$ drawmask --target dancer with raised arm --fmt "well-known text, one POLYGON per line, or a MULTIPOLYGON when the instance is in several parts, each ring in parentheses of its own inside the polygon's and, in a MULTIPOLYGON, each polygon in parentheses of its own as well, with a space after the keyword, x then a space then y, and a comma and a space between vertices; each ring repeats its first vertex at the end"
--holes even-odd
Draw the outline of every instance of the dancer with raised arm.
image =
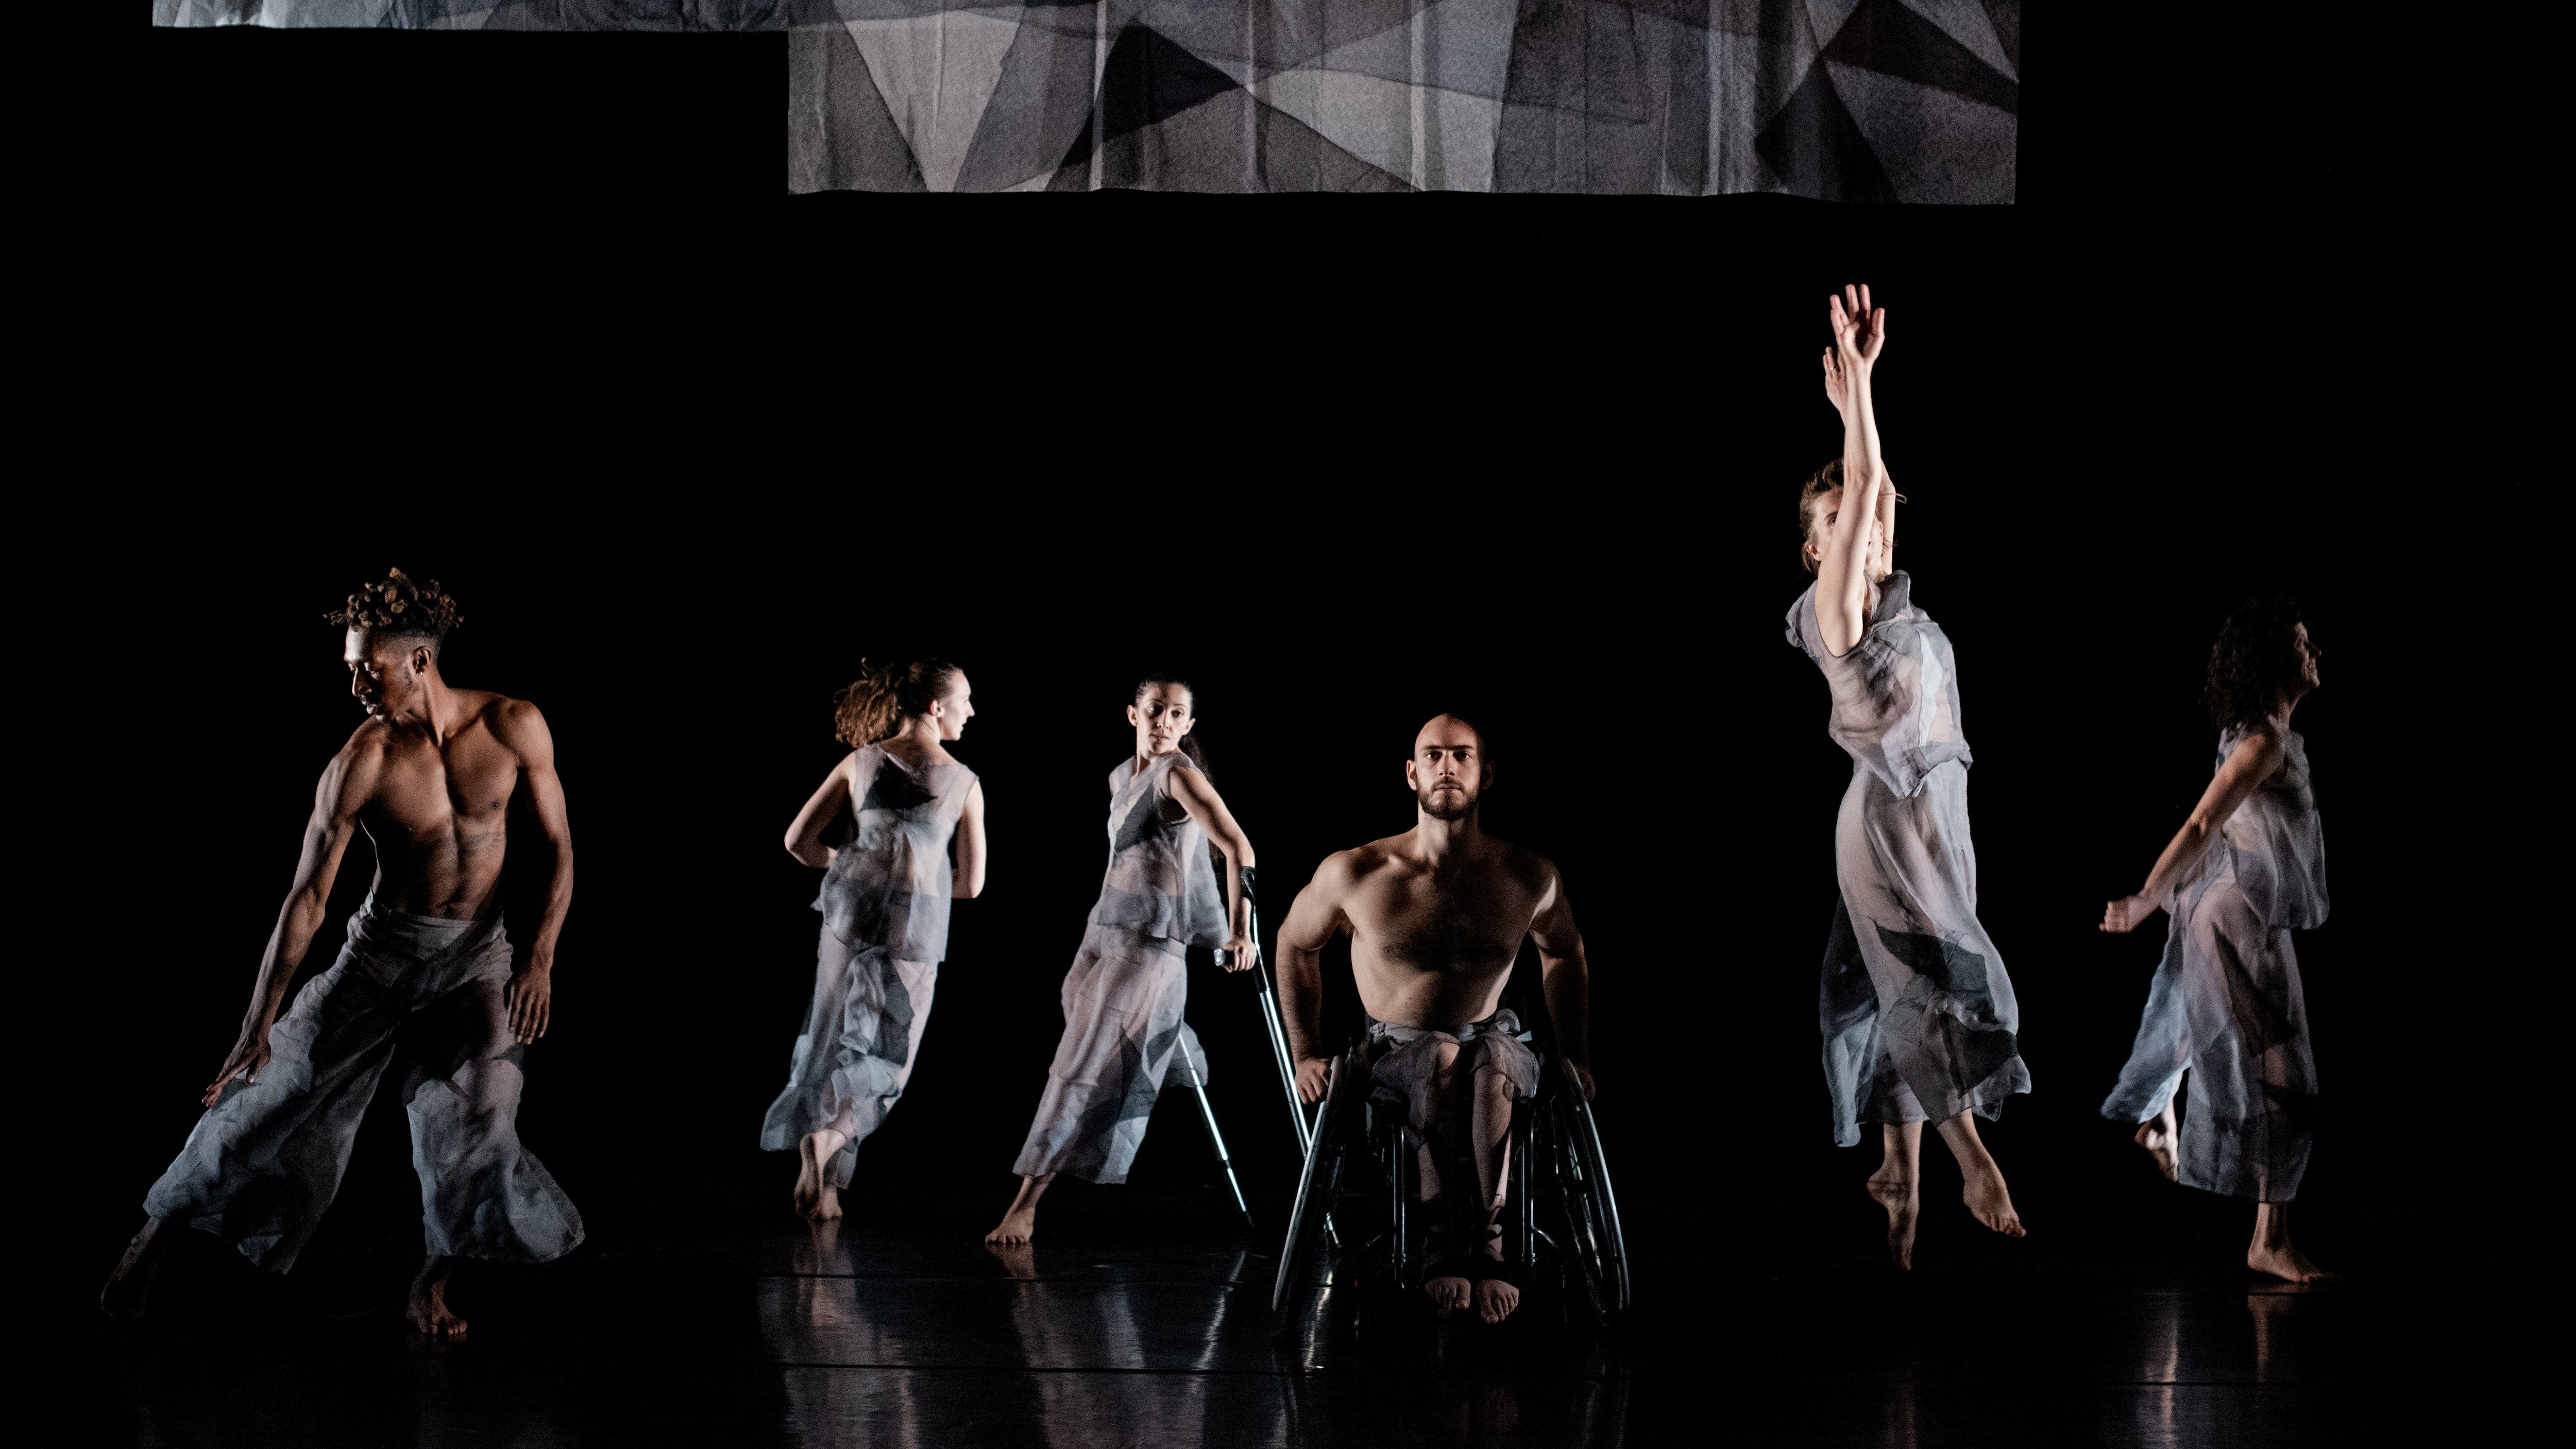
POLYGON ((1844 419, 1844 454, 1805 483, 1801 498, 1802 559, 1818 577, 1788 613, 1788 639, 1817 663, 1832 691, 1828 733, 1855 761, 1836 827, 1837 904, 1823 962, 1819 1013, 1837 1146, 1858 1145, 1862 1121, 1880 1124, 1884 1156, 1867 1189, 1888 1213, 1888 1249, 1898 1268, 1910 1268, 1917 1220, 1921 1125, 1932 1120, 1963 1171, 1965 1204, 1982 1225, 2010 1237, 2025 1235, 2001 1172, 1979 1136, 1974 1115, 1997 1116, 2004 1098, 2030 1090, 2017 1042, 2018 1006, 2002 961, 1976 916, 1977 876, 1965 794, 1971 753, 1962 728, 1955 665, 1945 632, 1912 600, 1910 576, 1893 568, 1895 492, 1882 458, 1872 378, 1886 335, 1886 315, 1859 286, 1828 303, 1834 342, 1823 358, 1826 391, 1844 419))
POLYGON ((1108 866, 1079 951, 1060 992, 1066 1025, 1030 1133, 1014 1169, 1023 1180, 1005 1216, 984 1240, 1007 1246, 1032 1241, 1036 1204, 1059 1171, 1103 1184, 1123 1182, 1146 1131, 1148 1114, 1177 1052, 1204 1081, 1206 1056, 1185 1019, 1187 946, 1221 947, 1229 971, 1248 969, 1257 960, 1242 877, 1256 865, 1253 848, 1212 786, 1195 740, 1194 692, 1185 681, 1159 675, 1138 683, 1127 710, 1135 751, 1109 774, 1108 866), (1230 863, 1221 891, 1210 861, 1211 843, 1230 863))
POLYGON ((457 1258, 533 1263, 561 1257, 584 1239, 578 1211, 515 1134, 527 1050, 551 1025, 551 967, 572 892, 572 856, 564 798, 546 722, 533 703, 446 683, 439 662, 445 636, 462 619, 452 595, 397 570, 356 592, 326 620, 342 629, 350 690, 368 716, 322 773, 292 887, 267 945, 237 1041, 202 1097, 208 1109, 144 1202, 148 1217, 103 1291, 102 1306, 117 1317, 139 1315, 173 1222, 224 1239, 262 1270, 288 1272, 334 1198, 364 1112, 404 1032, 413 1059, 403 1093, 421 1186, 427 1258, 411 1289, 407 1317, 420 1332, 461 1337, 467 1326, 445 1300, 457 1258), (373 844, 376 876, 334 965, 307 983, 281 1018, 286 991, 320 928, 344 850, 361 829, 373 844), (515 946, 503 929, 501 883, 512 801, 526 802, 550 858, 545 904, 529 941, 515 946))
POLYGON ((899 1101, 917 1058, 947 941, 951 901, 978 895, 987 871, 982 792, 976 774, 945 751, 974 714, 968 679, 954 663, 934 658, 896 667, 870 668, 839 697, 836 737, 855 747, 826 778, 788 828, 785 848, 797 861, 826 871, 815 909, 822 913, 813 999, 793 1053, 789 1082, 765 1114, 761 1147, 800 1154, 794 1206, 810 1220, 840 1218, 839 1194, 852 1180, 857 1148, 899 1101))
POLYGON ((2322 838, 2303 739, 2289 724, 2295 707, 2319 685, 2319 657, 2293 603, 2247 603, 2226 619, 2212 653, 2206 692, 2220 736, 2215 777, 2136 895, 2108 903, 2101 929, 2125 934, 2162 908, 2170 913, 2169 933, 2130 1058, 2102 1112, 2114 1120, 2139 1123, 2136 1139, 2167 1177, 2197 1188, 2256 1200, 2249 1268, 2298 1283, 2327 1277, 2291 1241, 2287 1213, 2310 1155, 2316 1086, 2301 979, 2290 932, 2322 925, 2328 910, 2322 838), (2188 1071, 2190 1100, 2178 1126, 2173 1100, 2188 1071))

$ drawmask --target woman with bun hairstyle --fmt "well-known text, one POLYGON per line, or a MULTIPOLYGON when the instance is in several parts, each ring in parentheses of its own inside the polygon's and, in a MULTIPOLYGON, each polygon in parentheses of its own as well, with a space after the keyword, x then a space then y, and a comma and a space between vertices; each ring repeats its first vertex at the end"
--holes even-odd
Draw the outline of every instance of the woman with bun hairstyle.
POLYGON ((2285 601, 2244 604, 2226 620, 2213 649, 2206 692, 2219 736, 2215 777, 2136 895, 2108 903, 2101 929, 2125 934, 2161 909, 2169 912, 2169 933, 2129 1060, 2102 1113, 2137 1128, 2135 1139, 2169 1180, 2257 1202, 2249 1268, 2298 1283, 2328 1277, 2290 1241, 2287 1216, 2310 1154, 2317 1088, 2302 983, 2290 932, 2323 925, 2328 907, 2321 829, 2302 736, 2288 723, 2299 702, 2319 685, 2319 655, 2295 604, 2285 601), (2174 1100, 2188 1071, 2188 1110, 2177 1124, 2174 1100))
POLYGON ((1858 1145, 1861 1122, 1880 1125, 1884 1159, 1866 1186, 1888 1215, 1888 1248, 1897 1267, 1909 1268, 1916 1228, 1922 1127, 1932 1121, 1963 1173, 1963 1203, 1983 1226, 2012 1238, 2025 1235, 2002 1173, 1980 1138, 1974 1118, 1997 1116, 2005 1098, 2031 1088, 2017 1042, 2018 1003, 2003 962, 1977 917, 1977 871, 1965 793, 1971 753, 1962 727, 1956 662, 1947 635, 1912 598, 1910 577, 1892 566, 1896 495, 1881 454, 1872 383, 1887 324, 1863 286, 1829 300, 1834 345, 1824 355, 1825 387, 1845 423, 1843 455, 1808 481, 1801 495, 1802 559, 1817 577, 1788 615, 1788 640, 1815 661, 1832 691, 1828 734, 1855 762, 1834 833, 1839 896, 1823 962, 1819 1014, 1837 1145, 1858 1145))
POLYGON ((1205 761, 1190 734, 1196 723, 1193 691, 1186 681, 1157 675, 1138 683, 1127 710, 1135 748, 1109 775, 1108 862, 1099 896, 1060 996, 1066 1024, 1034 1121, 1014 1170, 1023 1179, 1013 1202, 986 1242, 1011 1246, 1032 1241, 1036 1203, 1059 1171, 1099 1183, 1123 1183, 1145 1133, 1148 1114, 1176 1055, 1186 1053, 1190 1069, 1204 1080, 1205 1055, 1183 1016, 1186 1001, 1185 948, 1222 947, 1228 970, 1248 969, 1256 961, 1245 882, 1255 863, 1253 848, 1210 783, 1205 761), (1222 889, 1211 866, 1210 843, 1230 862, 1222 889))
POLYGON ((767 1111, 761 1147, 800 1154, 794 1200, 798 1212, 817 1221, 842 1216, 837 1194, 851 1182, 858 1143, 878 1127, 901 1095, 917 1056, 946 944, 951 901, 979 894, 987 871, 982 796, 977 776, 945 751, 974 714, 968 680, 954 663, 932 658, 897 667, 869 667, 839 698, 835 733, 854 749, 827 777, 790 825, 784 842, 791 857, 825 871, 816 909, 823 914, 810 1014, 794 1049, 788 1085, 767 1111))

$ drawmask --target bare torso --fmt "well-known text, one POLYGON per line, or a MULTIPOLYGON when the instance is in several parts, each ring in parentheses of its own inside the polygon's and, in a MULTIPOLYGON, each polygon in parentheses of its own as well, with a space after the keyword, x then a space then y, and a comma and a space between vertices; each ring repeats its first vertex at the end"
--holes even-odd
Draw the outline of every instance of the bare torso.
POLYGON ((1336 893, 1342 924, 1351 937, 1356 980, 1363 1004, 1373 1018, 1401 1025, 1446 1028, 1487 1017, 1496 1009, 1511 965, 1535 919, 1557 893, 1557 873, 1543 857, 1501 841, 1480 837, 1476 847, 1431 863, 1420 858, 1407 835, 1377 841, 1338 856, 1333 863, 1348 872, 1346 885, 1336 893))
POLYGON ((353 736, 343 756, 353 782, 362 787, 356 815, 376 849, 375 898, 385 909, 460 920, 480 917, 493 907, 505 856, 509 808, 525 764, 507 739, 516 712, 534 713, 533 705, 489 692, 457 690, 453 695, 464 707, 464 722, 441 742, 422 726, 370 718, 353 736))

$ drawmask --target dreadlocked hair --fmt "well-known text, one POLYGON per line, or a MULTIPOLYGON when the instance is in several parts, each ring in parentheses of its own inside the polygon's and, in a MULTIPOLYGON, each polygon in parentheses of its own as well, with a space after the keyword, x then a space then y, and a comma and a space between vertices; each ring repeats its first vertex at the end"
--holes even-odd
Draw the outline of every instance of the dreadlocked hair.
MULTIPOLYGON (((1131 705, 1141 705, 1150 690, 1157 685, 1181 688, 1191 696, 1191 714, 1196 714, 1196 688, 1187 680, 1168 673, 1156 672, 1139 681, 1131 695, 1131 705)), ((1207 779, 1214 779, 1206 755, 1197 741, 1194 728, 1192 733, 1183 735, 1178 742, 1178 748, 1207 779)))
POLYGON ((2304 682, 2304 664, 2297 645, 2298 630, 2303 621, 2299 605, 2286 595, 2274 599, 2247 601, 2230 613, 2221 627, 2211 653, 2205 692, 2213 723, 2222 732, 2255 726, 2270 716, 2286 695, 2294 694, 2304 682))
POLYGON ((836 695, 835 734, 840 741, 855 747, 876 743, 898 733, 906 720, 925 714, 932 703, 945 697, 960 671, 957 665, 943 658, 929 658, 902 665, 877 666, 863 659, 859 678, 836 695))
POLYGON ((435 580, 419 581, 394 567, 383 581, 365 585, 348 595, 344 607, 324 615, 325 622, 344 629, 358 629, 385 636, 428 640, 434 656, 447 633, 464 621, 456 600, 435 580))

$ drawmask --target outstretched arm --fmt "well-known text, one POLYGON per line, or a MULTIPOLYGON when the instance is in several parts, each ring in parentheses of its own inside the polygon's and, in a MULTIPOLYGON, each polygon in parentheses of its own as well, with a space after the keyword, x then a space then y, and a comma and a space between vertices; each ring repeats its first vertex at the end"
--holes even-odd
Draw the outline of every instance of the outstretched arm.
POLYGON ((1835 340, 1834 359, 1843 381, 1842 411, 1845 427, 1842 495, 1826 525, 1820 553, 1816 596, 1819 626, 1827 652, 1839 657, 1857 644, 1866 626, 1868 587, 1868 548, 1886 489, 1872 394, 1872 373, 1885 337, 1885 310, 1872 307, 1867 287, 1848 287, 1828 304, 1835 340))
POLYGON ((545 904, 532 937, 523 949, 506 992, 513 1034, 522 1045, 543 1037, 550 1023, 551 974, 558 938, 568 911, 573 889, 573 856, 565 797, 556 766, 550 731, 536 705, 513 699, 500 705, 499 738, 519 757, 521 781, 551 856, 545 904))
POLYGON ((1529 931, 1539 949, 1544 993, 1562 1053, 1575 1066, 1588 1102, 1596 1088, 1590 1064, 1588 1034, 1589 1002, 1589 970, 1584 946, 1561 881, 1551 865, 1549 883, 1529 931))
POLYGON ((2280 737, 2268 727, 2251 732, 2223 763, 2185 823, 2158 858, 2147 881, 2136 895, 2109 903, 2100 929, 2125 934, 2169 903, 2176 884, 2185 879, 2236 810, 2281 767, 2284 751, 2280 737))
POLYGON ((1168 777, 1170 792, 1229 862, 1225 885, 1228 912, 1227 971, 1247 970, 1257 962, 1258 944, 1251 937, 1251 904, 1243 895, 1242 872, 1256 865, 1253 847, 1205 776, 1195 769, 1175 768, 1168 777))
POLYGON ((980 894, 985 884, 987 854, 984 815, 984 799, 979 781, 970 788, 956 834, 955 858, 952 873, 951 893, 954 899, 970 899, 980 894))
POLYGON ((268 1038, 288 987, 322 922, 336 873, 357 820, 358 808, 375 790, 381 758, 363 728, 327 767, 317 786, 314 809, 305 829, 294 881, 265 951, 237 1040, 201 1101, 213 1107, 227 1082, 237 1075, 254 1082, 271 1056, 268 1038))
POLYGON ((1322 1008, 1321 952, 1335 934, 1349 929, 1341 902, 1354 874, 1343 855, 1329 856, 1296 899, 1278 931, 1279 951, 1278 986, 1286 1032, 1300 1099, 1310 1104, 1323 1099, 1329 1062, 1318 1050, 1322 1008))
MULTIPOLYGON (((857 755, 855 751, 839 763, 801 809, 785 834, 786 851, 801 864, 821 868, 830 866, 834 852, 823 843, 825 833, 848 805, 857 755)), ((975 802, 980 805, 980 783, 975 802)))
MULTIPOLYGON (((1891 472, 1882 458, 1878 470, 1881 485, 1877 513, 1884 534, 1887 553, 1884 565, 1892 571, 1892 557, 1895 544, 1895 512, 1897 504, 1906 501, 1894 485, 1891 472)), ((1838 420, 1849 426, 1846 404, 1849 388, 1835 347, 1828 347, 1823 354, 1824 382, 1826 394, 1836 411, 1838 420)))

